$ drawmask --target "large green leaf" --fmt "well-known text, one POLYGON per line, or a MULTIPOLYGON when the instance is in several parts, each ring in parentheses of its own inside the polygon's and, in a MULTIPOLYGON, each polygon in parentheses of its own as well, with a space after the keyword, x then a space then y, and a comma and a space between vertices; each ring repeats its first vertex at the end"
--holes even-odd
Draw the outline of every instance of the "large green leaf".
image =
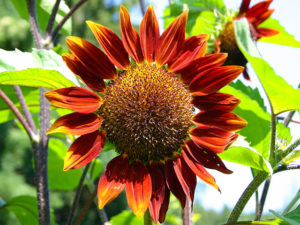
MULTIPOLYGON (((230 86, 226 86, 220 91, 223 92, 228 93, 233 95, 241 100, 241 102, 238 106, 234 111, 238 115, 245 119, 248 123, 239 133, 244 137, 251 147, 255 149, 266 159, 268 158, 270 145, 270 114, 264 111, 260 106, 256 100, 248 96, 249 92, 247 93, 243 93, 242 90, 238 90, 230 86)), ((247 147, 246 145, 242 147, 247 147)))
POLYGON ((270 100, 275 115, 285 111, 296 110, 300 109, 300 90, 294 88, 290 85, 281 77, 276 74, 272 68, 266 61, 261 58, 256 46, 251 37, 248 23, 246 19, 234 21, 235 34, 236 38, 239 48, 247 59, 251 64, 256 73, 260 80, 270 100))
MULTIPOLYGON (((293 225, 300 225, 300 222, 296 221, 293 217, 293 219, 288 217, 285 215, 285 216, 278 213, 273 210, 271 210, 269 211, 277 217, 287 222, 288 224, 293 225)), ((296 218, 300 218, 298 217, 300 216, 296 217, 296 218)), ((299 209, 298 212, 299 214, 299 209)))
POLYGON ((0 73, 0 84, 3 85, 18 85, 23 86, 43 88, 50 89, 56 89, 73 86, 77 86, 74 83, 67 79, 60 73, 59 72, 54 70, 34 69, 25 69, 27 70, 15 71, 8 71, 0 73))
MULTIPOLYGON (((36 6, 38 23, 41 29, 42 30, 46 30, 49 18, 56 0, 37 0, 36 2, 36 6)), ((22 18, 28 20, 29 17, 26 2, 26 0, 11 0, 11 1, 19 13, 22 18)), ((68 6, 66 4, 64 0, 62 0, 60 3, 59 9, 57 15, 55 19, 55 24, 56 26, 69 11, 70 10, 68 6)), ((64 25, 62 28, 62 33, 69 35, 71 34, 72 24, 71 20, 69 19, 64 25)))
POLYGON ((119 214, 111 218, 110 223, 112 225, 143 225, 143 219, 141 218, 136 217, 131 211, 124 211, 119 214))
POLYGON ((278 30, 280 33, 277 35, 269 37, 264 37, 260 39, 259 40, 259 41, 277 44, 294 47, 296 47, 300 48, 300 41, 296 40, 293 35, 289 34, 279 22, 278 20, 271 18, 269 18, 258 27, 266 28, 270 28, 278 30))
POLYGON ((271 173, 272 171, 270 164, 262 157, 262 155, 253 149, 244 147, 230 147, 230 148, 218 155, 222 158, 222 159, 228 161, 232 162, 251 167, 252 168, 264 171, 271 173))
POLYGON ((50 70, 54 70, 58 71, 65 77, 73 82, 78 85, 78 83, 74 75, 68 68, 65 64, 60 55, 51 50, 42 50, 32 49, 32 53, 26 52, 22 52, 18 50, 12 51, 7 51, 0 48, 0 72, 16 70, 23 70, 31 68, 38 68, 50 70))
MULTIPOLYGON (((35 197, 29 196, 19 196, 12 199, 6 203, 5 208, 10 211, 14 213, 18 219, 21 225, 39 225, 38 218, 38 212, 37 201, 35 197)), ((52 219, 51 225, 55 225, 55 222, 53 213, 51 213, 51 221, 52 219)))
POLYGON ((64 158, 67 151, 67 149, 66 145, 62 141, 52 138, 51 138, 49 142, 49 159, 48 163, 49 177, 49 185, 50 189, 55 190, 71 190, 77 187, 78 184, 82 173, 82 170, 79 169, 75 170, 71 170, 64 172, 63 170, 64 158))
POLYGON ((233 224, 225 224, 228 225, 291 225, 285 221, 281 219, 277 218, 276 220, 270 221, 246 221, 236 222, 233 224))

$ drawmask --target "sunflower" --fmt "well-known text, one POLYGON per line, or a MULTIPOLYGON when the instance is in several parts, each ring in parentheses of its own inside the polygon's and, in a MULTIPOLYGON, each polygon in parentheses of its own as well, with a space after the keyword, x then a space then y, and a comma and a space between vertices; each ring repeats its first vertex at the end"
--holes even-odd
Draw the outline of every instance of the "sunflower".
POLYGON ((154 222, 163 222, 168 208, 170 191, 176 196, 184 208, 187 199, 193 201, 197 176, 207 183, 219 189, 213 177, 205 168, 215 169, 226 174, 231 173, 216 154, 225 150, 238 136, 235 132, 246 126, 246 121, 231 112, 238 105, 240 101, 232 95, 216 92, 236 78, 244 69, 239 66, 222 66, 228 55, 224 53, 205 55, 208 35, 191 36, 185 40, 185 29, 188 12, 181 13, 160 36, 158 23, 153 7, 149 7, 140 25, 140 35, 132 26, 130 16, 125 7, 121 6, 120 18, 121 40, 111 29, 90 21, 87 22, 104 52, 89 42, 78 37, 67 37, 66 41, 72 54, 64 54, 63 58, 68 66, 85 84, 90 90, 80 87, 71 87, 53 90, 45 94, 47 98, 54 106, 75 110, 75 112, 58 118, 47 133, 60 132, 81 136, 72 143, 65 157, 64 170, 80 168, 91 162, 101 151, 107 139, 114 144, 117 156, 108 163, 98 185, 98 201, 100 209, 117 197, 125 187, 128 204, 136 216, 141 217, 148 208, 154 222), (194 113, 196 107, 199 113, 194 113))
MULTIPOLYGON (((246 67, 247 61, 243 54, 239 49, 236 42, 234 31, 234 27, 233 22, 242 18, 246 18, 249 24, 249 27, 252 39, 255 41, 263 37, 268 37, 273 36, 279 33, 279 31, 270 28, 266 28, 260 27, 260 24, 270 17, 274 10, 275 9, 268 9, 273 0, 265 0, 260 2, 249 8, 251 0, 243 0, 242 2, 237 16, 233 17, 225 26, 219 37, 216 40, 216 48, 215 52, 228 52, 228 57, 225 63, 227 65, 240 65, 246 67)), ((249 76, 246 68, 243 73, 244 77, 248 80, 250 80, 249 76)))

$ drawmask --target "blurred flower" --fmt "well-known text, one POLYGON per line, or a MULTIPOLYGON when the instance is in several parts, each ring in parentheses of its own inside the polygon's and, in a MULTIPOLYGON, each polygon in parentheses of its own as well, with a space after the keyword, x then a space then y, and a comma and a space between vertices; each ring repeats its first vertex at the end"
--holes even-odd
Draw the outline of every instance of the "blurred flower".
POLYGON ((225 150, 239 135, 233 133, 246 125, 246 121, 231 112, 239 104, 239 100, 229 94, 217 93, 218 90, 232 81, 244 70, 241 66, 222 66, 228 55, 224 53, 205 55, 208 35, 193 36, 185 39, 185 29, 188 12, 181 13, 160 36, 157 20, 152 6, 149 7, 140 25, 140 36, 132 26, 129 14, 125 8, 121 5, 120 16, 121 41, 110 28, 88 21, 87 23, 106 54, 89 42, 78 37, 68 37, 67 42, 72 54, 64 54, 63 58, 68 66, 92 91, 81 87, 69 87, 48 92, 46 96, 53 105, 74 110, 75 112, 61 117, 53 124, 47 133, 62 132, 74 135, 81 135, 70 147, 65 158, 64 170, 77 169, 89 163, 100 153, 107 137, 114 145, 119 155, 110 161, 100 179, 98 187, 98 200, 100 209, 119 195, 125 187, 129 207, 140 218, 148 208, 154 222, 163 222, 167 211, 171 192, 179 199, 181 206, 185 206, 187 198, 193 201, 196 182, 196 175, 209 184, 219 189, 212 175, 208 173, 205 167, 218 170, 224 173, 231 173, 216 154, 225 150), (194 107, 202 110, 193 116, 194 107), (110 80, 107 86, 104 79, 110 80), (101 92, 101 96, 94 92, 101 92))
MULTIPOLYGON (((243 54, 239 49, 237 45, 234 32, 234 28, 233 21, 238 20, 242 18, 246 18, 249 23, 249 27, 252 39, 256 41, 262 37, 267 37, 275 35, 279 33, 279 31, 269 28, 265 28, 258 26, 271 16, 275 9, 268 9, 273 0, 264 0, 249 8, 251 0, 243 0, 240 7, 238 15, 232 18, 232 20, 228 22, 218 38, 216 40, 216 48, 215 52, 228 52, 228 57, 225 63, 227 65, 240 65, 246 67, 247 61, 243 54)), ((249 76, 246 68, 243 73, 244 77, 248 80, 250 80, 249 76)))

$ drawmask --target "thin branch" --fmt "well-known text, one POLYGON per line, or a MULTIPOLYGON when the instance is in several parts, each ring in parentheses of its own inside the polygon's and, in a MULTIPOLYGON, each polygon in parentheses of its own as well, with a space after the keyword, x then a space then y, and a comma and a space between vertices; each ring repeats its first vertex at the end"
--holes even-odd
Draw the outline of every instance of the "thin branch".
POLYGON ((288 170, 299 169, 300 169, 300 165, 296 164, 287 164, 289 165, 283 164, 285 165, 282 165, 278 167, 274 170, 274 174, 280 172, 288 170))
POLYGON ((272 111, 271 120, 271 138, 270 149, 270 153, 269 160, 272 166, 274 166, 275 160, 276 162, 275 157, 276 140, 276 117, 273 113, 273 109, 272 111))
POLYGON ((50 37, 53 27, 55 20, 59 7, 61 0, 56 0, 55 4, 52 10, 50 17, 48 21, 48 23, 45 35, 46 39, 48 39, 50 37))
POLYGON ((51 42, 55 39, 58 33, 61 29, 65 23, 73 14, 79 7, 87 1, 88 0, 80 0, 78 3, 73 6, 70 10, 64 17, 62 20, 57 26, 53 32, 51 36, 50 41, 51 42))
POLYGON ((85 205, 76 221, 75 225, 80 225, 82 222, 88 210, 92 204, 95 197, 96 197, 97 193, 97 189, 95 189, 94 192, 93 192, 85 205))
POLYGON ((292 119, 293 115, 294 117, 295 111, 290 111, 287 116, 284 120, 284 126, 287 127, 288 127, 289 124, 292 119))
MULTIPOLYGON (((295 123, 300 124, 300 121, 294 120, 292 119, 288 122, 291 122, 295 123)), ((280 120, 285 120, 287 117, 286 118, 281 116, 278 116, 277 119, 280 120)), ((286 124, 288 125, 289 123, 286 124)), ((294 112, 294 111, 293 110, 293 112, 294 112)), ((286 127, 287 127, 287 126, 286 125, 286 127)))
POLYGON ((32 33, 36 44, 37 48, 40 49, 43 47, 43 39, 40 32, 37 20, 35 6, 36 8, 36 0, 26 0, 29 14, 29 18, 31 26, 32 33))
POLYGON ((227 222, 229 224, 233 223, 232 224, 236 223, 242 212, 245 206, 253 194, 258 188, 261 184, 269 175, 268 173, 261 171, 255 176, 255 177, 245 190, 235 206, 231 213, 229 218, 227 222))
POLYGON ((146 10, 145 1, 143 0, 139 0, 141 11, 143 16, 144 15, 145 15, 146 10))
POLYGON ((75 197, 73 201, 72 207, 69 215, 67 225, 71 225, 72 223, 73 218, 75 213, 76 208, 78 204, 79 198, 80 197, 84 182, 86 176, 90 166, 90 164, 89 164, 87 165, 86 165, 80 180, 78 186, 75 197))
POLYGON ((262 215, 265 202, 268 192, 270 186, 271 178, 270 176, 265 182, 264 187, 262 193, 262 195, 260 201, 259 208, 259 212, 257 217, 256 220, 260 221, 262 215))
POLYGON ((191 205, 192 205, 191 201, 188 199, 186 199, 186 203, 184 208, 183 211, 182 215, 183 225, 191 225, 193 224, 192 219, 192 209, 191 205))
POLYGON ((24 96, 20 87, 16 85, 13 86, 22 108, 23 112, 27 122, 31 129, 34 133, 36 136, 37 134, 37 132, 36 127, 33 120, 31 113, 29 111, 28 107, 24 98, 24 96))
POLYGON ((0 98, 5 102, 15 115, 17 118, 19 120, 26 131, 30 139, 35 142, 38 141, 38 137, 34 133, 27 122, 23 116, 14 104, 4 92, 0 89, 0 98))

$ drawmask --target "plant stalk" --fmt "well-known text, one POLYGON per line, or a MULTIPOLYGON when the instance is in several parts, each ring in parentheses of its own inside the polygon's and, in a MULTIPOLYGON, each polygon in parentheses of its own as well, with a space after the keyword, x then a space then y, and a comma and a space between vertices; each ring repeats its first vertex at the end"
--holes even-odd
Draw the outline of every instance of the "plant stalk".
POLYGON ((252 181, 245 190, 240 198, 232 211, 228 220, 227 223, 229 223, 229 224, 237 222, 237 221, 241 214, 245 206, 253 194, 263 182, 269 175, 269 174, 263 171, 259 171, 258 173, 252 181))
POLYGON ((55 19, 58 11, 61 0, 56 0, 55 4, 52 10, 48 23, 47 28, 45 34, 46 39, 48 39, 50 36, 53 28, 54 22, 55 24, 55 19))
POLYGON ((266 179, 262 193, 262 194, 259 205, 259 209, 258 214, 256 220, 260 221, 262 215, 265 202, 268 192, 270 186, 271 178, 270 176, 268 179, 266 179))
POLYGON ((191 207, 192 205, 191 201, 188 199, 186 199, 186 203, 184 208, 183 211, 182 215, 183 225, 193 225, 192 218, 192 207, 191 207))
POLYGON ((145 1, 143 0, 139 0, 141 11, 143 16, 144 15, 145 15, 146 10, 145 1))
POLYGON ((75 198, 74 198, 71 210, 69 214, 67 225, 71 225, 75 212, 76 209, 78 204, 79 198, 80 197, 84 182, 85 179, 90 166, 90 163, 85 166, 85 167, 81 177, 79 183, 76 193, 75 198))

